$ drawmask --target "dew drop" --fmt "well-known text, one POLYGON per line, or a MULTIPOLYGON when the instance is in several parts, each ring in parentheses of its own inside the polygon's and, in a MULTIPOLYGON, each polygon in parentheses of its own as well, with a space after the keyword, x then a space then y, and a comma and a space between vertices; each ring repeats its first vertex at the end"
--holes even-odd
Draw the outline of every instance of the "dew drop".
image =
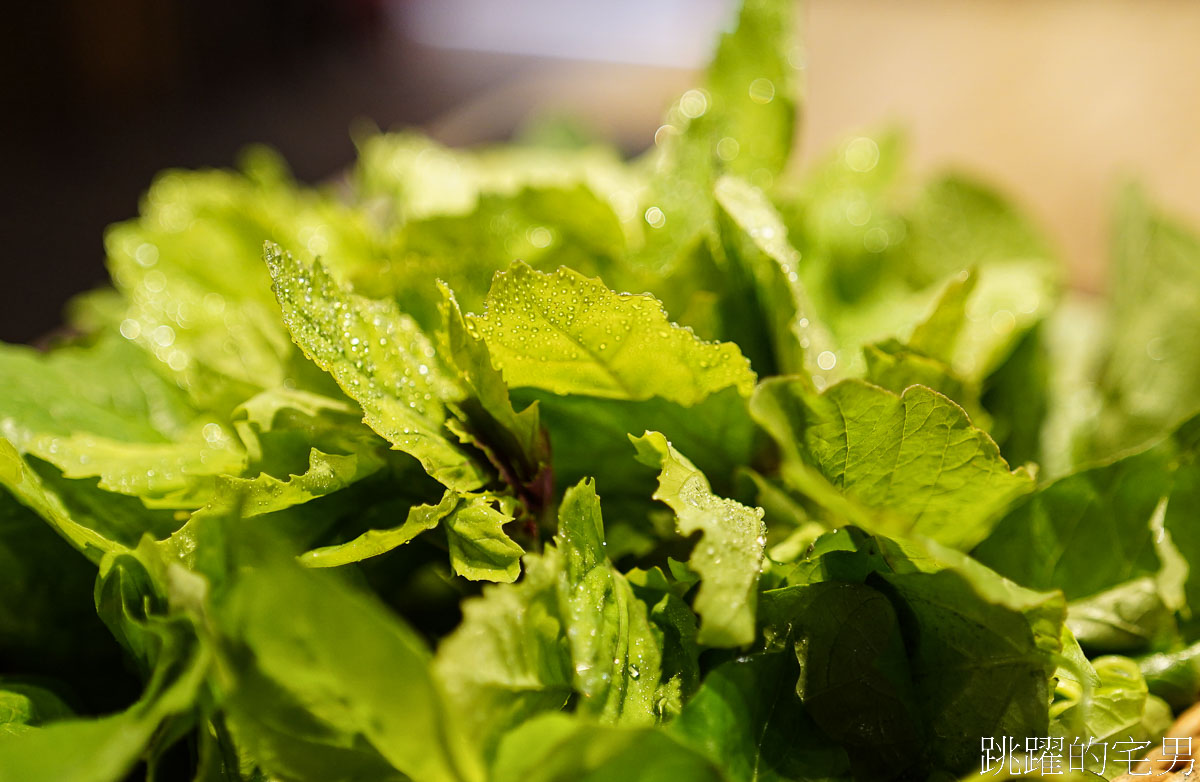
POLYGON ((707 111, 708 105, 708 99, 702 91, 695 89, 690 89, 681 96, 679 103, 679 109, 682 114, 690 119, 694 119, 700 117, 707 111))
POLYGON ((136 262, 144 268, 149 268, 155 265, 159 258, 159 250, 155 245, 148 243, 142 243, 136 249, 134 253, 134 258, 136 262))
POLYGON ((140 323, 132 319, 125 319, 120 326, 120 333, 126 338, 131 340, 136 339, 141 333, 141 328, 140 323))
POLYGON ((775 85, 769 79, 763 78, 757 78, 750 83, 748 93, 751 100, 760 104, 766 104, 771 102, 775 96, 775 85))
POLYGON ((886 250, 889 244, 889 236, 887 231, 883 227, 875 226, 865 232, 863 238, 863 245, 865 250, 871 253, 878 253, 886 250))
POLYGON ((152 340, 158 345, 162 347, 167 347, 174 343, 175 337, 175 331, 169 326, 164 324, 155 328, 151 334, 152 340))
POLYGON ((846 146, 844 157, 847 167, 856 172, 867 172, 873 169, 879 161, 880 153, 878 146, 875 141, 867 137, 859 137, 850 141, 846 146))
POLYGON ((870 220, 872 213, 871 207, 865 199, 859 198, 847 205, 845 211, 846 220, 852 225, 859 226, 863 226, 870 220))
POLYGON ((165 289, 167 282, 166 276, 160 271, 155 270, 146 273, 143 282, 146 289, 152 293, 158 293, 165 289))
POLYGON ((1011 332, 1016 326, 1016 320, 1014 315, 1008 310, 999 310, 993 314, 990 320, 990 324, 993 331, 999 335, 1005 335, 1011 332))

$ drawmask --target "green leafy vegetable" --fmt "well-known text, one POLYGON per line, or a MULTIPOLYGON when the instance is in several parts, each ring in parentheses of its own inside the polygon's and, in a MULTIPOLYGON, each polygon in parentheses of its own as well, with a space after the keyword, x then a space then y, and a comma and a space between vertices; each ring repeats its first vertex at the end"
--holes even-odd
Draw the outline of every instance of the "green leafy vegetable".
POLYGON ((547 715, 523 726, 509 735, 500 749, 492 777, 499 782, 518 782, 525 780, 556 782, 579 779, 602 781, 634 780, 652 782, 680 779, 715 782, 723 778, 719 769, 699 753, 689 749, 664 732, 645 729, 609 727, 600 727, 562 715, 547 715))
POLYGON ((537 713, 563 708, 573 691, 574 672, 558 603, 557 581, 562 562, 555 551, 543 558, 526 558, 524 578, 518 584, 487 587, 481 597, 463 603, 463 622, 440 646, 433 666, 464 723, 464 732, 476 743, 484 757, 491 756, 504 733, 537 713))
POLYGON ((478 466, 451 441, 441 427, 446 417, 444 402, 460 393, 439 367, 433 346, 413 321, 387 302, 370 300, 345 292, 319 263, 307 266, 271 245, 265 252, 289 331, 314 362, 332 375, 346 394, 363 406, 365 422, 397 448, 415 456, 433 476, 452 488, 467 490, 478 488, 485 480, 478 466))
POLYGON ((756 377, 735 345, 705 343, 688 330, 670 323, 660 304, 648 295, 615 294, 599 282, 563 268, 548 276, 519 263, 495 277, 483 314, 472 322, 487 345, 495 363, 510 386, 532 386, 559 393, 636 400, 657 396, 689 406, 730 385, 744 395, 751 391, 756 377))
MULTIPOLYGON (((1100 657, 1091 662, 1084 661, 1086 675, 1093 680, 1090 693, 1082 695, 1071 693, 1054 704, 1055 719, 1051 727, 1051 734, 1066 737, 1086 735, 1100 743, 1115 741, 1147 741, 1155 739, 1169 727, 1170 710, 1162 701, 1148 693, 1147 686, 1135 663, 1125 657, 1100 657)), ((1088 770, 1110 777, 1120 775, 1126 769, 1119 759, 1089 754, 1083 759, 1088 770)))
MULTIPOLYGON (((473 772, 460 764, 456 739, 437 684, 429 669, 429 653, 420 638, 374 602, 283 560, 268 562, 242 573, 224 600, 221 632, 239 649, 230 660, 235 676, 251 677, 253 687, 230 701, 231 728, 260 737, 256 741, 274 742, 275 719, 270 700, 253 698, 254 687, 279 687, 312 716, 344 730, 359 733, 395 768, 411 776, 434 780, 473 779, 473 772), (305 615, 295 618, 288 607, 294 600, 305 606, 305 615)), ((285 768, 297 759, 281 757, 285 768)))
POLYGON ((890 534, 922 534, 956 546, 967 546, 981 538, 1008 503, 1032 489, 1032 480, 1022 471, 1011 471, 986 433, 972 426, 962 409, 947 398, 921 385, 912 386, 899 395, 859 381, 843 381, 819 395, 806 380, 770 379, 759 386, 752 407, 756 418, 779 444, 784 458, 783 477, 798 491, 810 494, 813 500, 844 521, 860 523, 890 534))
POLYGON ((1138 188, 1130 186, 1122 191, 1116 211, 1113 254, 1113 275, 1109 328, 1116 332, 1108 340, 1100 386, 1105 401, 1096 444, 1106 454, 1146 442, 1171 425, 1197 412, 1200 389, 1192 358, 1200 327, 1192 301, 1200 262, 1200 238, 1177 221, 1156 211, 1138 188))
POLYGON ((753 641, 758 574, 765 543, 765 527, 762 521, 763 511, 714 495, 705 476, 658 432, 649 432, 633 441, 644 464, 661 469, 654 497, 668 504, 675 514, 677 531, 684 536, 700 533, 700 540, 688 563, 700 577, 700 588, 696 596, 695 608, 701 619, 698 642, 714 646, 739 646, 753 641))
POLYGON ((1061 742, 1064 779, 1122 773, 1119 745, 1152 746, 1200 693, 1200 348, 1198 239, 1130 188, 1118 208, 1111 295, 1067 294, 1050 245, 1021 210, 986 185, 952 172, 915 180, 899 132, 855 132, 812 165, 792 166, 804 59, 791 0, 746 0, 700 83, 671 105, 647 152, 634 160, 563 126, 492 147, 452 150, 415 132, 358 134, 359 162, 337 189, 299 185, 270 151, 252 150, 239 171, 166 172, 153 183, 138 215, 105 237, 112 286, 77 299, 64 330, 43 349, 0 345, 0 781, 378 782, 947 780, 1016 773, 1061 742), (1106 742, 1107 755, 1074 749, 1106 742))

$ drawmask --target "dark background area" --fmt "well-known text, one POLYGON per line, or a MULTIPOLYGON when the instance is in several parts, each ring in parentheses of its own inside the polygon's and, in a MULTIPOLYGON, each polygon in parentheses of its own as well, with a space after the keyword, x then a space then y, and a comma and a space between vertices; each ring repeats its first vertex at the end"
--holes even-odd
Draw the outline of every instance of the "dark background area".
POLYGON ((336 175, 355 158, 349 130, 355 121, 366 118, 383 128, 422 125, 523 72, 546 67, 537 57, 446 50, 417 43, 406 34, 401 0, 185 0, 52 0, 10 5, 0 39, 0 162, 5 178, 0 203, 0 340, 33 343, 60 324, 63 304, 75 294, 106 282, 102 240, 105 225, 135 216, 139 197, 162 168, 230 167, 248 142, 265 142, 281 152, 301 181, 315 182, 336 175))
MULTIPOLYGON (((537 112, 570 114, 631 153, 647 145, 669 101, 694 83, 720 29, 730 24, 734 0, 82 0, 6 3, 0 41, 0 340, 29 343, 55 329, 69 296, 106 282, 102 241, 105 225, 136 216, 138 198, 162 168, 231 167, 246 144, 263 141, 279 150, 302 181, 317 182, 335 176, 355 158, 349 128, 363 118, 385 129, 417 125, 448 144, 467 144, 503 138, 537 112)), ((909 131, 914 173, 959 167, 990 181, 1027 208, 1062 250, 1071 283, 1086 292, 1103 289, 1111 205, 1117 182, 1134 176, 1164 205, 1200 226, 1200 147, 1193 139, 1200 120, 1200 4, 1186 0, 972 0, 804 0, 802 18, 807 82, 799 167, 822 155, 848 133, 892 123, 909 131)))
POLYGON ((385 127, 423 123, 474 91, 485 89, 518 64, 447 70, 428 51, 420 51, 390 31, 382 4, 367 0, 332 2, 327 0, 167 2, 163 0, 76 0, 23 4, 6 25, 3 59, 4 136, 0 139, 5 180, 0 208, 1 263, 0 338, 10 342, 33 341, 59 324, 62 305, 71 295, 104 283, 102 235, 105 225, 136 215, 138 199, 156 172, 169 167, 230 166, 247 142, 265 142, 283 153, 301 180, 316 181, 334 174, 354 158, 348 130, 355 118, 368 117, 385 127))

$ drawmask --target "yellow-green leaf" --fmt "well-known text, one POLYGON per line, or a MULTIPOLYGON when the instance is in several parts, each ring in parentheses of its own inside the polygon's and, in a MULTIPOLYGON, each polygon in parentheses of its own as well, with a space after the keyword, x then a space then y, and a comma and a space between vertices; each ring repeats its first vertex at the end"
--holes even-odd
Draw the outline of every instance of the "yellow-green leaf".
POLYGON ((710 646, 740 646, 754 641, 758 584, 766 536, 762 509, 746 507, 735 501, 714 495, 705 476, 658 432, 646 432, 641 438, 630 437, 637 449, 639 462, 661 469, 654 498, 665 502, 675 512, 678 532, 686 537, 700 531, 702 536, 691 556, 688 565, 700 575, 701 582, 695 601, 696 612, 702 617, 697 641, 710 646))
POLYGON ((488 473, 447 437, 442 425, 447 415, 443 401, 456 398, 460 392, 444 374, 435 358, 434 348, 413 320, 399 311, 393 302, 363 298, 341 287, 318 262, 310 265, 297 260, 276 245, 267 244, 265 254, 285 320, 292 337, 310 359, 332 375, 344 392, 363 407, 365 423, 395 446, 418 459, 430 474, 449 488, 470 491, 486 483, 488 473))
POLYGON ((600 281, 563 268, 552 274, 538 272, 518 261, 506 271, 496 274, 482 314, 469 319, 487 344, 493 360, 510 386, 536 387, 562 394, 579 394, 618 399, 640 400, 657 396, 689 406, 726 387, 735 386, 744 396, 750 393, 756 377, 735 344, 702 341, 691 330, 672 323, 658 301, 647 294, 614 293, 600 281))

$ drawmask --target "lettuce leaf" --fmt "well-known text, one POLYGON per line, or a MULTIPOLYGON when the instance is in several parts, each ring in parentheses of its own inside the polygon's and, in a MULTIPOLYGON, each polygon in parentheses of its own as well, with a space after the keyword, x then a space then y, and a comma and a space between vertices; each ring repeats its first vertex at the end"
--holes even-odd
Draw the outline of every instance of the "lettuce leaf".
POLYGON ((577 394, 616 399, 639 400, 657 396, 689 407, 729 386, 748 396, 756 377, 735 345, 701 341, 689 330, 670 323, 660 303, 648 295, 615 294, 598 281, 564 268, 550 275, 538 272, 519 262, 495 277, 482 314, 469 320, 488 347, 493 361, 511 387, 533 386, 561 394, 577 394))
POLYGON ((714 495, 705 476, 659 432, 646 432, 641 438, 632 438, 641 463, 660 469, 655 497, 668 505, 675 514, 677 532, 685 537, 700 532, 700 539, 689 560, 689 565, 701 578, 695 600, 695 609, 701 618, 697 641, 708 646, 741 646, 753 641, 758 578, 765 542, 765 529, 762 509, 747 507, 735 501, 714 495))
POLYGON ((985 536, 1008 503, 1033 489, 1033 482, 1023 470, 1011 471, 993 441, 971 423, 961 408, 947 398, 923 386, 913 385, 899 395, 860 381, 844 381, 819 394, 803 379, 779 378, 766 381, 757 388, 751 407, 753 415, 775 440, 783 453, 783 477, 794 489, 808 495, 835 517, 889 534, 921 534, 964 549, 985 536))
MULTIPOLYGON (((239 171, 166 172, 151 185, 137 218, 111 228, 105 242, 113 286, 75 301, 65 329, 39 349, 0 345, 0 777, 115 782, 138 775, 203 782, 348 781, 967 779, 992 740, 1158 742, 1176 711, 1200 698, 1200 567, 1195 236, 1131 189, 1119 209, 1112 294, 1060 299, 1061 272, 1040 230, 1005 196, 959 172, 913 177, 901 133, 856 132, 811 164, 791 164, 802 91, 797 6, 788 0, 745 0, 700 83, 672 104, 647 153, 628 161, 614 147, 553 133, 473 150, 450 149, 415 132, 360 134, 354 172, 334 189, 299 185, 270 151, 252 150, 239 171)), ((1084 776, 1123 770, 1097 759, 1084 776)))

